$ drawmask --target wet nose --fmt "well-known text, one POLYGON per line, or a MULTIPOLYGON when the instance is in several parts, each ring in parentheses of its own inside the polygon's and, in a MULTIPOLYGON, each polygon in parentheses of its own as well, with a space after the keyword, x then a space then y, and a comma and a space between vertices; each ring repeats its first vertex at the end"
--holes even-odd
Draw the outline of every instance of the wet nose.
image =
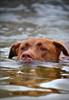
POLYGON ((28 53, 23 53, 22 56, 23 59, 32 59, 32 55, 28 53))

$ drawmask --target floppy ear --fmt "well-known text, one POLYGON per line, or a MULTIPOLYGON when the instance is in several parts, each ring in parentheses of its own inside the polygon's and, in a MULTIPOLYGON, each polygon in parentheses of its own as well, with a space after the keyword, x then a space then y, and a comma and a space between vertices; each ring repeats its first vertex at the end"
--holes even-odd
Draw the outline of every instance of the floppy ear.
POLYGON ((17 54, 19 47, 21 43, 20 41, 19 41, 15 43, 11 46, 8 58, 10 58, 10 59, 15 56, 17 56, 17 54))
POLYGON ((69 56, 69 54, 67 50, 64 46, 64 45, 58 42, 54 41, 53 43, 60 51, 61 52, 62 51, 64 55, 69 56))

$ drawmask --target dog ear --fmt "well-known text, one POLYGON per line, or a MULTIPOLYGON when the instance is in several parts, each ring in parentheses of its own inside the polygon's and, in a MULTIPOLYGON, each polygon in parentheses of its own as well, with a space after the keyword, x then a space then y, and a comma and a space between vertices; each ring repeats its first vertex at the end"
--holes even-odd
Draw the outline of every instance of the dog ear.
POLYGON ((54 41, 53 43, 60 51, 61 52, 62 51, 65 56, 69 56, 69 54, 67 50, 64 46, 64 45, 58 42, 54 41))
POLYGON ((19 41, 15 43, 11 46, 8 58, 10 58, 10 59, 15 56, 17 56, 17 54, 19 47, 21 43, 20 41, 19 41))

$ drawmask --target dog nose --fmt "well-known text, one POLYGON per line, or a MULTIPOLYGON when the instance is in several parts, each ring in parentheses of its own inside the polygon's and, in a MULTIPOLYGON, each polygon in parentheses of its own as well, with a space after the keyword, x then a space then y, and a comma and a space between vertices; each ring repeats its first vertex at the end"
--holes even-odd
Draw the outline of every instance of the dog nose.
POLYGON ((25 53, 22 54, 22 59, 32 59, 32 58, 31 54, 25 53))

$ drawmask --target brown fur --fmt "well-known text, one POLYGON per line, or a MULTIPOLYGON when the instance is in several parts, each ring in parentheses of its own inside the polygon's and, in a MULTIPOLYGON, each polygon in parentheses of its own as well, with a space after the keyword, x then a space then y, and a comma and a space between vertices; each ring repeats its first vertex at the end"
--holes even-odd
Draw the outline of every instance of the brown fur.
POLYGON ((18 58, 16 59, 27 61, 35 60, 46 61, 58 61, 59 59, 59 58, 61 51, 62 51, 65 56, 69 56, 68 52, 64 46, 60 43, 56 41, 45 38, 31 38, 29 39, 28 39, 14 43, 11 47, 9 55, 9 58, 11 58, 15 56, 18 58))

